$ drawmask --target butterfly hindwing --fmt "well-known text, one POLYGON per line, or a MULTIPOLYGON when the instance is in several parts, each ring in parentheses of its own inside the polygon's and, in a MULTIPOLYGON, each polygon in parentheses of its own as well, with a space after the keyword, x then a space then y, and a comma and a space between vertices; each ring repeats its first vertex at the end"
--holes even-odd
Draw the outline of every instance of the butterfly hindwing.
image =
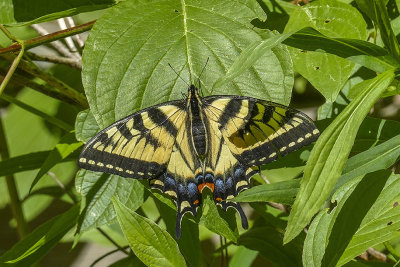
POLYGON ((182 117, 185 116, 183 101, 173 101, 148 108, 135 113, 111 125, 100 132, 86 144, 79 158, 79 166, 90 170, 116 174, 125 177, 141 179, 142 178, 151 178, 160 175, 165 169, 169 160, 178 130, 183 122, 182 117))
POLYGON ((259 166, 276 160, 278 156, 283 156, 304 146, 316 140, 319 136, 319 132, 309 117, 303 113, 294 109, 275 103, 248 97, 213 96, 204 99, 206 104, 205 111, 208 117, 212 120, 218 122, 220 130, 226 143, 233 154, 237 158, 239 162, 248 167, 253 166, 259 166))

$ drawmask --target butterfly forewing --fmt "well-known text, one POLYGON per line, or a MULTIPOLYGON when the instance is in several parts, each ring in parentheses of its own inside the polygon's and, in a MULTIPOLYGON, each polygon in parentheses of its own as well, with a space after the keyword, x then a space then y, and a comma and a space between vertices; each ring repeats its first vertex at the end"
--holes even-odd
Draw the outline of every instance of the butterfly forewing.
POLYGON ((183 101, 174 101, 145 109, 131 115, 111 125, 100 132, 87 143, 79 158, 79 166, 90 170, 116 174, 125 177, 135 178, 139 179, 144 178, 148 179, 159 175, 164 172, 168 163, 178 130, 184 121, 186 115, 183 101))
POLYGON ((312 121, 308 116, 301 112, 279 104, 247 97, 214 96, 204 99, 206 105, 205 112, 210 119, 218 122, 220 130, 226 143, 233 154, 244 166, 259 166, 270 162, 276 160, 279 155, 283 156, 318 139, 319 133, 312 121))

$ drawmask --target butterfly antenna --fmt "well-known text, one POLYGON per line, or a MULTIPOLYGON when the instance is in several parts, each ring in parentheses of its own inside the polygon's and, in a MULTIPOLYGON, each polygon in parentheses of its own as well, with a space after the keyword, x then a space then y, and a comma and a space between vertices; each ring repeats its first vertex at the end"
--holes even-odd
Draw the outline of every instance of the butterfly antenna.
POLYGON ((201 72, 198 78, 198 86, 201 93, 202 93, 201 88, 201 81, 200 79, 208 63, 209 59, 209 58, 208 56, 205 64, 204 67, 203 67, 201 72))
POLYGON ((189 88, 190 86, 179 74, 172 66, 169 62, 168 64, 169 66, 181 80, 182 80, 189 88))

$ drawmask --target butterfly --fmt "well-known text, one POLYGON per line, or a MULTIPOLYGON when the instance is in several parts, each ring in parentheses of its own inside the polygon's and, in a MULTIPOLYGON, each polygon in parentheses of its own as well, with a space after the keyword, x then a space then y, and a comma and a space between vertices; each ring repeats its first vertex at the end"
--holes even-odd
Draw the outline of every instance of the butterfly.
POLYGON ((212 192, 214 201, 226 211, 229 207, 235 208, 240 215, 243 228, 248 229, 247 219, 239 203, 229 201, 242 191, 249 188, 249 179, 259 171, 259 167, 315 141, 320 133, 311 119, 302 112, 280 104, 250 97, 224 95, 201 97, 196 86, 190 85, 186 99, 171 101, 140 110, 112 124, 93 137, 84 147, 79 157, 79 167, 89 170, 114 174, 124 177, 138 179, 148 179, 151 187, 168 194, 175 202, 177 206, 176 229, 176 238, 181 236, 181 221, 185 213, 189 212, 195 217, 202 201, 202 192, 207 186, 212 192))

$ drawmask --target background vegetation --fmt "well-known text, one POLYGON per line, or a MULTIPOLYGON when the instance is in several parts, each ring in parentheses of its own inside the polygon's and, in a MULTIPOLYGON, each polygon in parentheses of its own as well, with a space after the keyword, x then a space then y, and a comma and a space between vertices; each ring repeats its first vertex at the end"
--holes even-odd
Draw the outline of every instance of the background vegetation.
POLYGON ((39 0, 35 1, 3 0, 0 4, 0 73, 2 80, 0 87, 0 190, 1 244, 0 265, 28 266, 36 264, 66 266, 104 266, 115 253, 120 253, 112 266, 289 266, 382 266, 398 264, 400 257, 399 237, 400 219, 400 179, 397 162, 400 153, 399 92, 398 72, 400 55, 398 36, 400 32, 399 0, 327 0, 292 2, 278 0, 174 1, 95 0, 84 1, 39 0), (168 197, 149 189, 147 182, 77 169, 76 161, 82 145, 101 129, 139 109, 169 100, 181 98, 187 87, 169 67, 170 62, 185 81, 196 82, 208 57, 209 62, 201 79, 204 95, 230 94, 251 96, 301 108, 313 115, 322 134, 316 143, 266 166, 252 180, 252 187, 234 199, 243 203, 250 220, 249 231, 237 227, 235 211, 223 212, 214 205, 210 192, 204 195, 202 211, 196 218, 184 216, 181 239, 174 238, 176 208, 168 197), (87 245, 107 242, 109 251, 88 263, 76 262, 87 245), (58 24, 47 22, 57 20, 58 24))

